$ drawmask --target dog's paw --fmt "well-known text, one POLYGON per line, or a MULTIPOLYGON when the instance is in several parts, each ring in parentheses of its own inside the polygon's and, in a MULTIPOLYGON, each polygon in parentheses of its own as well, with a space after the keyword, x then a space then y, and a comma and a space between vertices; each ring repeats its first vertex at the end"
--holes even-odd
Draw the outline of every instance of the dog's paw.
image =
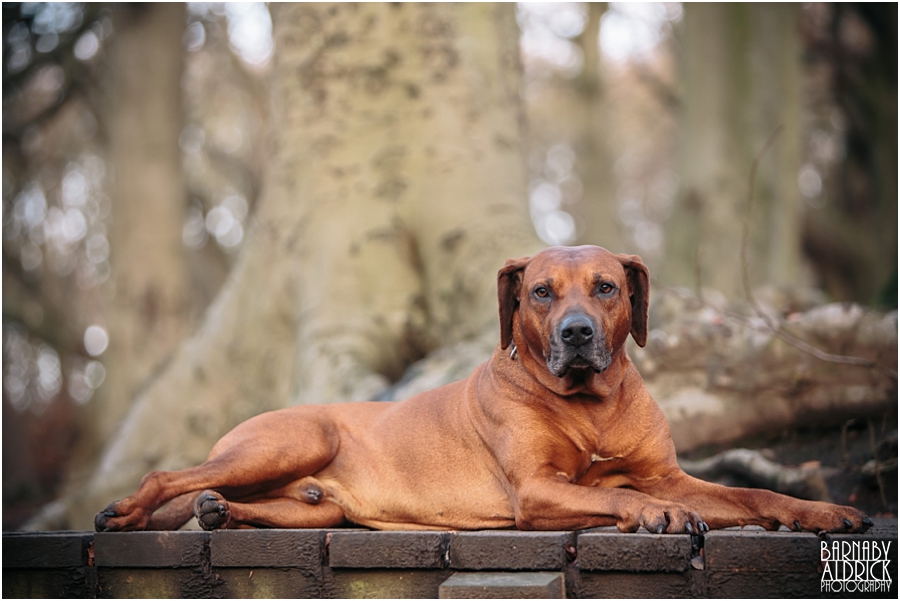
POLYGON ((117 516, 113 508, 113 504, 112 503, 96 515, 94 520, 95 532, 108 532, 112 530, 112 523, 111 519, 117 516))
POLYGON ((649 504, 645 504, 640 510, 639 514, 636 512, 630 516, 624 516, 616 523, 621 532, 635 532, 639 527, 643 527, 649 532, 655 534, 667 533, 672 534, 684 533, 691 534, 701 534, 709 531, 709 527, 699 514, 678 503, 656 502, 649 504))
POLYGON ((198 521, 200 526, 205 530, 211 530, 227 528, 231 518, 231 515, 228 503, 223 496, 214 491, 207 490, 201 493, 195 501, 194 514, 198 521))
POLYGON ((128 507, 134 503, 128 503, 128 499, 123 499, 109 504, 105 509, 97 514, 94 521, 95 531, 100 532, 144 530, 149 522, 149 515, 141 507, 135 507, 129 512, 128 507))
POLYGON ((875 523, 863 513, 849 506, 842 506, 819 502, 806 502, 798 511, 794 511, 790 517, 781 522, 796 531, 803 531, 837 533, 864 533, 875 523))

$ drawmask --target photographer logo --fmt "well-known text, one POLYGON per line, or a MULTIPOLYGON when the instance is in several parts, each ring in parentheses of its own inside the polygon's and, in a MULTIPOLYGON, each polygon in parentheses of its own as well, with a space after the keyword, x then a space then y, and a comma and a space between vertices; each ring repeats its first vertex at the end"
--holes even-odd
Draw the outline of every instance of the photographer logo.
POLYGON ((820 591, 830 593, 869 593, 888 592, 892 582, 889 569, 889 552, 892 541, 842 541, 821 541, 820 554, 822 565, 822 575, 820 591))

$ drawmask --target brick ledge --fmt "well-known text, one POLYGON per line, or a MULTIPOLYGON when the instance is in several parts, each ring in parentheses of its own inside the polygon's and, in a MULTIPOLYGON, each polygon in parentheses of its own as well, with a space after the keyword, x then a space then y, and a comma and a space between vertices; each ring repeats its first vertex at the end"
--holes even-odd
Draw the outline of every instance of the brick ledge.
POLYGON ((771 532, 751 528, 716 531, 699 538, 686 535, 622 534, 612 527, 570 532, 481 531, 471 532, 382 532, 359 529, 295 530, 257 530, 102 533, 79 532, 3 533, 3 596, 28 598, 51 597, 88 598, 99 597, 304 597, 317 598, 406 597, 438 598, 439 587, 455 572, 551 572, 563 574, 567 596, 585 598, 616 597, 830 597, 855 596, 897 598, 897 520, 881 518, 866 535, 832 535, 832 541, 889 543, 890 588, 861 595, 822 593, 820 582, 820 539, 811 533, 771 532))

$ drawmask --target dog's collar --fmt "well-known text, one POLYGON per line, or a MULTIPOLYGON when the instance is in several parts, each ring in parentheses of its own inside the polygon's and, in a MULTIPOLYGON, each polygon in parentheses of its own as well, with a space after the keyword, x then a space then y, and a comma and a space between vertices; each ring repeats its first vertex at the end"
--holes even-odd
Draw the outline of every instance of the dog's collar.
POLYGON ((509 354, 510 359, 515 361, 517 357, 517 348, 515 344, 512 344, 510 355, 509 354))

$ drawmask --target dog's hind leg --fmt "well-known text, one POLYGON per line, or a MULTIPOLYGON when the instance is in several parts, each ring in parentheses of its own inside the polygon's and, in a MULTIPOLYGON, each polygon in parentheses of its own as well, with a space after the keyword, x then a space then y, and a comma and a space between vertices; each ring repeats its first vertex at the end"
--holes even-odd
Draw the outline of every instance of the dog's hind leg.
POLYGON ((177 530, 194 516, 194 502, 196 498, 196 493, 192 492, 181 495, 173 499, 167 504, 152 514, 147 526, 147 530, 177 530))
POLYGON ((314 505, 290 497, 260 499, 252 502, 229 502, 221 495, 213 491, 205 491, 197 497, 194 512, 201 527, 207 530, 224 528, 259 527, 294 528, 325 528, 339 525, 345 521, 344 511, 336 504, 326 499, 314 505))
MULTIPOLYGON (((94 518, 97 531, 147 530, 154 512, 164 504, 185 494, 209 489, 218 491, 231 498, 243 499, 254 495, 263 496, 266 491, 316 473, 331 462, 339 448, 339 439, 331 422, 309 407, 295 408, 259 415, 238 426, 217 443, 206 462, 199 466, 175 472, 154 471, 147 474, 134 494, 111 504, 94 518)), ((173 509, 173 513, 163 512, 158 523, 174 524, 174 515, 184 515, 173 509)))

